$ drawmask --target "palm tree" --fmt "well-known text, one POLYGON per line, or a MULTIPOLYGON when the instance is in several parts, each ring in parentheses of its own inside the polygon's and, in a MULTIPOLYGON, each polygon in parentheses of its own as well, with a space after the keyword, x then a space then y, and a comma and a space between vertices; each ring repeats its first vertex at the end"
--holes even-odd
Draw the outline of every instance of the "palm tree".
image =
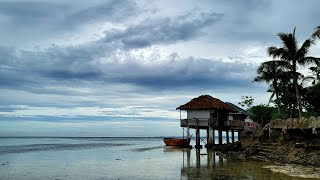
POLYGON ((295 89, 295 93, 297 101, 299 114, 299 117, 301 117, 301 113, 302 109, 300 91, 299 93, 298 75, 297 71, 298 67, 298 64, 303 65, 316 62, 320 60, 318 59, 320 58, 310 57, 307 56, 309 49, 314 42, 310 39, 305 40, 299 49, 298 46, 295 35, 295 27, 293 33, 279 33, 278 35, 280 39, 282 42, 282 47, 275 47, 273 46, 268 48, 268 54, 274 58, 279 58, 284 61, 290 63, 290 74, 293 78, 293 84, 295 89))
POLYGON ((320 26, 316 27, 314 32, 311 36, 313 39, 318 38, 320 38, 320 26))
MULTIPOLYGON (((279 99, 280 87, 279 83, 282 83, 285 76, 286 76, 286 72, 289 66, 288 62, 278 60, 274 60, 272 61, 268 61, 264 62, 258 67, 257 71, 258 75, 253 81, 258 82, 262 82, 271 83, 270 87, 268 91, 273 93, 272 94, 269 101, 269 104, 275 95, 277 100, 280 100, 279 99)), ((279 112, 280 105, 281 103, 278 101, 276 102, 279 112)))
POLYGON ((316 66, 312 67, 309 68, 315 77, 313 83, 313 84, 317 83, 320 79, 320 62, 316 62, 316 66))

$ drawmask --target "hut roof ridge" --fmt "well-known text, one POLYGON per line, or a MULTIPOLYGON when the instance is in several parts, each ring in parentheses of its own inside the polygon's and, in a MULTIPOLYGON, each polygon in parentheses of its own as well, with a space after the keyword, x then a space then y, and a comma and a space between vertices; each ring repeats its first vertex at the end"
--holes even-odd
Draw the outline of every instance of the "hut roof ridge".
POLYGON ((224 102, 227 104, 239 113, 241 113, 245 115, 249 115, 250 113, 247 111, 234 104, 230 102, 224 102))
POLYGON ((194 98, 190 101, 189 102, 178 107, 177 109, 184 110, 207 110, 216 108, 221 109, 225 109, 232 112, 236 112, 236 110, 227 104, 220 100, 209 95, 201 95, 201 96, 194 98))

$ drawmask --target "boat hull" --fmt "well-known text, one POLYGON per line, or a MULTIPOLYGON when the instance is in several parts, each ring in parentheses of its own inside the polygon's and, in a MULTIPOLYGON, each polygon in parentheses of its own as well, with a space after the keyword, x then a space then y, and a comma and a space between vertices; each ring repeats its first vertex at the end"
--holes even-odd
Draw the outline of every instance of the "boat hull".
POLYGON ((190 141, 191 138, 184 139, 180 138, 164 138, 164 143, 168 146, 176 146, 189 147, 190 141))

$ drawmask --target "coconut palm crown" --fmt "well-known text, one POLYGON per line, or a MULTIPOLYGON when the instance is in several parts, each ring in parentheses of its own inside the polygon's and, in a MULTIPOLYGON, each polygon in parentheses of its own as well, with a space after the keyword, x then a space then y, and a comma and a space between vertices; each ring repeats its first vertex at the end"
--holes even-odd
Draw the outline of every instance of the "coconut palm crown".
POLYGON ((295 35, 295 27, 293 33, 279 33, 278 36, 282 42, 282 46, 281 47, 277 47, 273 46, 268 48, 268 55, 274 58, 280 58, 280 60, 288 62, 290 65, 289 70, 290 68, 290 75, 292 76, 293 84, 295 88, 295 93, 297 100, 299 113, 299 117, 301 117, 301 113, 302 109, 300 91, 299 93, 298 75, 297 71, 298 67, 298 65, 302 65, 304 66, 308 64, 318 62, 319 58, 312 57, 307 55, 311 46, 315 43, 312 39, 308 39, 304 41, 300 47, 298 47, 298 44, 295 35))
POLYGON ((280 88, 279 90, 280 83, 283 83, 283 81, 287 75, 286 74, 289 65, 286 61, 274 60, 272 61, 268 61, 264 62, 258 67, 257 71, 258 75, 253 81, 258 82, 262 82, 271 83, 272 89, 271 87, 273 93, 270 98, 269 103, 275 94, 277 99, 279 98, 280 88))

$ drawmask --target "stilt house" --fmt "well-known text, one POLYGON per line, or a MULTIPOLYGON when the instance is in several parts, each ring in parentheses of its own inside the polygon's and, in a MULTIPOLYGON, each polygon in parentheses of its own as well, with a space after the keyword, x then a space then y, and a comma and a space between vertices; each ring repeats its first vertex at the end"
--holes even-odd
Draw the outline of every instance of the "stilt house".
POLYGON ((222 144, 222 131, 226 131, 227 144, 229 141, 229 131, 233 132, 232 133, 232 142, 234 142, 234 130, 239 132, 244 129, 245 124, 244 120, 247 115, 243 113, 237 109, 222 101, 218 99, 208 95, 203 95, 193 99, 189 102, 178 107, 177 109, 180 110, 180 126, 187 129, 187 133, 189 136, 190 128, 196 129, 196 146, 200 146, 200 129, 207 129, 207 145, 214 145, 214 130, 218 130, 219 144, 222 144), (181 111, 184 110, 187 112, 187 119, 181 119, 181 111))

